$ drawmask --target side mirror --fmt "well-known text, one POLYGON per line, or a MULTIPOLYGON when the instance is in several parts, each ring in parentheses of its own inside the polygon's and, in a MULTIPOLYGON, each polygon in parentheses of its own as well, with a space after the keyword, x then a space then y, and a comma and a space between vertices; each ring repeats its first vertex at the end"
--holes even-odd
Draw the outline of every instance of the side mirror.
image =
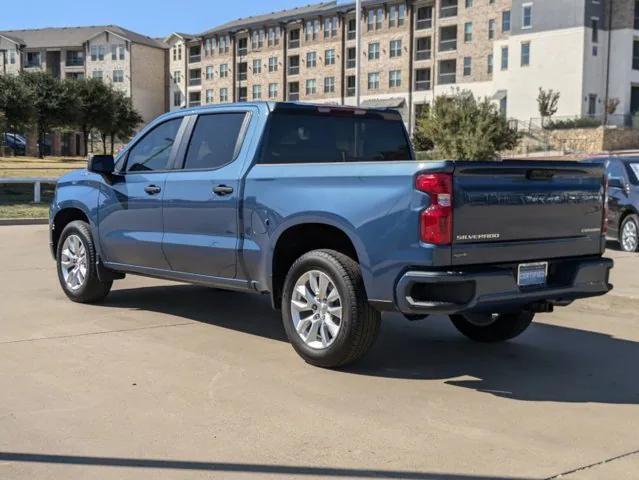
POLYGON ((610 178, 608 181, 608 187, 611 188, 616 188, 623 189, 625 186, 620 178, 610 178))
POLYGON ((91 172, 101 174, 113 174, 115 167, 115 163, 113 155, 93 155, 89 157, 87 169, 91 172))

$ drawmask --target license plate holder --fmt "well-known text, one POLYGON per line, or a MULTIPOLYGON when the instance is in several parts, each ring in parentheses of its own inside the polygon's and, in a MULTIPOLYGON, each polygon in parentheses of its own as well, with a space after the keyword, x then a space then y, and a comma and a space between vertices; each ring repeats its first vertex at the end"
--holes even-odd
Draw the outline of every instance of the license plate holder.
POLYGON ((523 263, 518 265, 517 276, 517 282, 519 287, 528 287, 543 286, 547 284, 548 262, 536 262, 534 263, 523 263))

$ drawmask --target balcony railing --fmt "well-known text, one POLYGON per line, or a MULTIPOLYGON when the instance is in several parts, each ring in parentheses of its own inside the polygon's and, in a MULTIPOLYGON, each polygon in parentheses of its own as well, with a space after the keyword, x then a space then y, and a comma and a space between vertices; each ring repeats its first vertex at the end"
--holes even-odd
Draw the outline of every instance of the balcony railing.
POLYGON ((203 80, 199 77, 197 78, 189 78, 189 86, 197 86, 201 85, 202 81, 203 80))
POLYGON ((450 73, 446 73, 440 72, 438 80, 438 84, 442 85, 451 84, 455 84, 456 82, 456 73, 454 72, 450 73))
POLYGON ((189 107, 197 107, 201 106, 201 101, 190 101, 189 103, 189 107))
POLYGON ((189 63, 199 63, 201 60, 201 54, 196 54, 198 55, 190 55, 189 58, 189 63))
POLYGON ((453 39, 443 40, 445 39, 440 40, 439 49, 440 52, 454 51, 457 50, 457 39, 455 39, 457 38, 453 39))
POLYGON ((291 75, 298 75, 299 73, 299 66, 291 66, 289 67, 288 68, 288 74, 291 75))
POLYGON ((299 99, 299 93, 289 93, 288 96, 288 100, 291 101, 298 101, 299 99))
POLYGON ((433 24, 432 18, 427 18, 423 19, 418 19, 416 23, 416 30, 421 30, 428 29, 432 28, 432 22, 433 24))
POLYGON ((347 39, 350 40, 355 40, 356 38, 356 31, 348 31, 347 34, 347 39))
POLYGON ((420 50, 416 51, 415 55, 415 59, 416 61, 427 60, 431 59, 432 52, 433 51, 429 49, 427 50, 420 50))
POLYGON ((448 18, 452 17, 457 16, 458 12, 458 8, 457 4, 453 4, 455 5, 443 5, 440 9, 440 17, 443 18, 448 18))
POLYGON ((294 40, 290 40, 288 45, 289 49, 295 49, 299 48, 300 44, 300 40, 298 39, 294 40))
POLYGON ((347 69, 351 69, 356 67, 356 59, 347 59, 346 66, 347 69))
POLYGON ((77 67, 84 66, 84 59, 82 58, 70 58, 66 59, 65 64, 68 67, 77 67))
POLYGON ((248 48, 238 48, 238 55, 241 56, 246 56, 248 53, 248 48))
POLYGON ((247 72, 239 72, 238 75, 238 80, 241 81, 246 81, 247 79, 247 72))
POLYGON ((354 87, 348 87, 346 90, 346 94, 348 97, 352 97, 355 96, 356 92, 356 88, 354 87))
POLYGON ((415 84, 415 90, 418 91, 426 91, 431 89, 431 81, 429 80, 422 80, 420 81, 416 81, 415 84))

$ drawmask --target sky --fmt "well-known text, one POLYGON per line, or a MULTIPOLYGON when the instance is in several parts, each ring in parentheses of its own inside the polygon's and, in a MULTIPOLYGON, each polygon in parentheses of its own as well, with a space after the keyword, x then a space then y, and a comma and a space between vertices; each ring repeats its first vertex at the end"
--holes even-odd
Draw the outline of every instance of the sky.
POLYGON ((239 18, 315 3, 322 0, 145 0, 110 0, 106 2, 73 0, 26 0, 19 2, 12 0, 0 0, 0 30, 72 26, 115 24, 152 37, 164 37, 172 32, 199 33, 222 23, 239 18))

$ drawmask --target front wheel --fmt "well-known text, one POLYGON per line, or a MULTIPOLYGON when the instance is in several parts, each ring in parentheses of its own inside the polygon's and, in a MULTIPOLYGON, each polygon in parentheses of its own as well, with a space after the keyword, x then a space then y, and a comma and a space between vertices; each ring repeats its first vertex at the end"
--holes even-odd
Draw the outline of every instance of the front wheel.
POLYGON ((488 343, 502 342, 515 338, 524 332, 531 324, 534 318, 534 313, 525 311, 515 313, 471 314, 451 315, 450 319, 459 332, 472 340, 479 342, 488 343))
POLYGON ((303 255, 292 266, 286 278, 283 291, 282 312, 284 326, 289 340, 296 351, 305 361, 313 365, 326 368, 337 368, 353 362, 363 356, 374 343, 380 326, 381 316, 379 312, 371 307, 367 300, 363 282, 358 264, 350 258, 336 251, 328 250, 316 250, 303 255))
POLYGON ((639 249, 639 216, 632 214, 625 218, 621 227, 620 241, 620 245, 625 252, 637 252, 639 249))
POLYGON ((59 240, 56 255, 58 276, 61 287, 68 298, 75 302, 82 303, 94 303, 103 300, 108 294, 112 286, 112 281, 102 282, 98 277, 96 263, 96 248, 89 227, 85 221, 73 221, 64 228, 59 240))

